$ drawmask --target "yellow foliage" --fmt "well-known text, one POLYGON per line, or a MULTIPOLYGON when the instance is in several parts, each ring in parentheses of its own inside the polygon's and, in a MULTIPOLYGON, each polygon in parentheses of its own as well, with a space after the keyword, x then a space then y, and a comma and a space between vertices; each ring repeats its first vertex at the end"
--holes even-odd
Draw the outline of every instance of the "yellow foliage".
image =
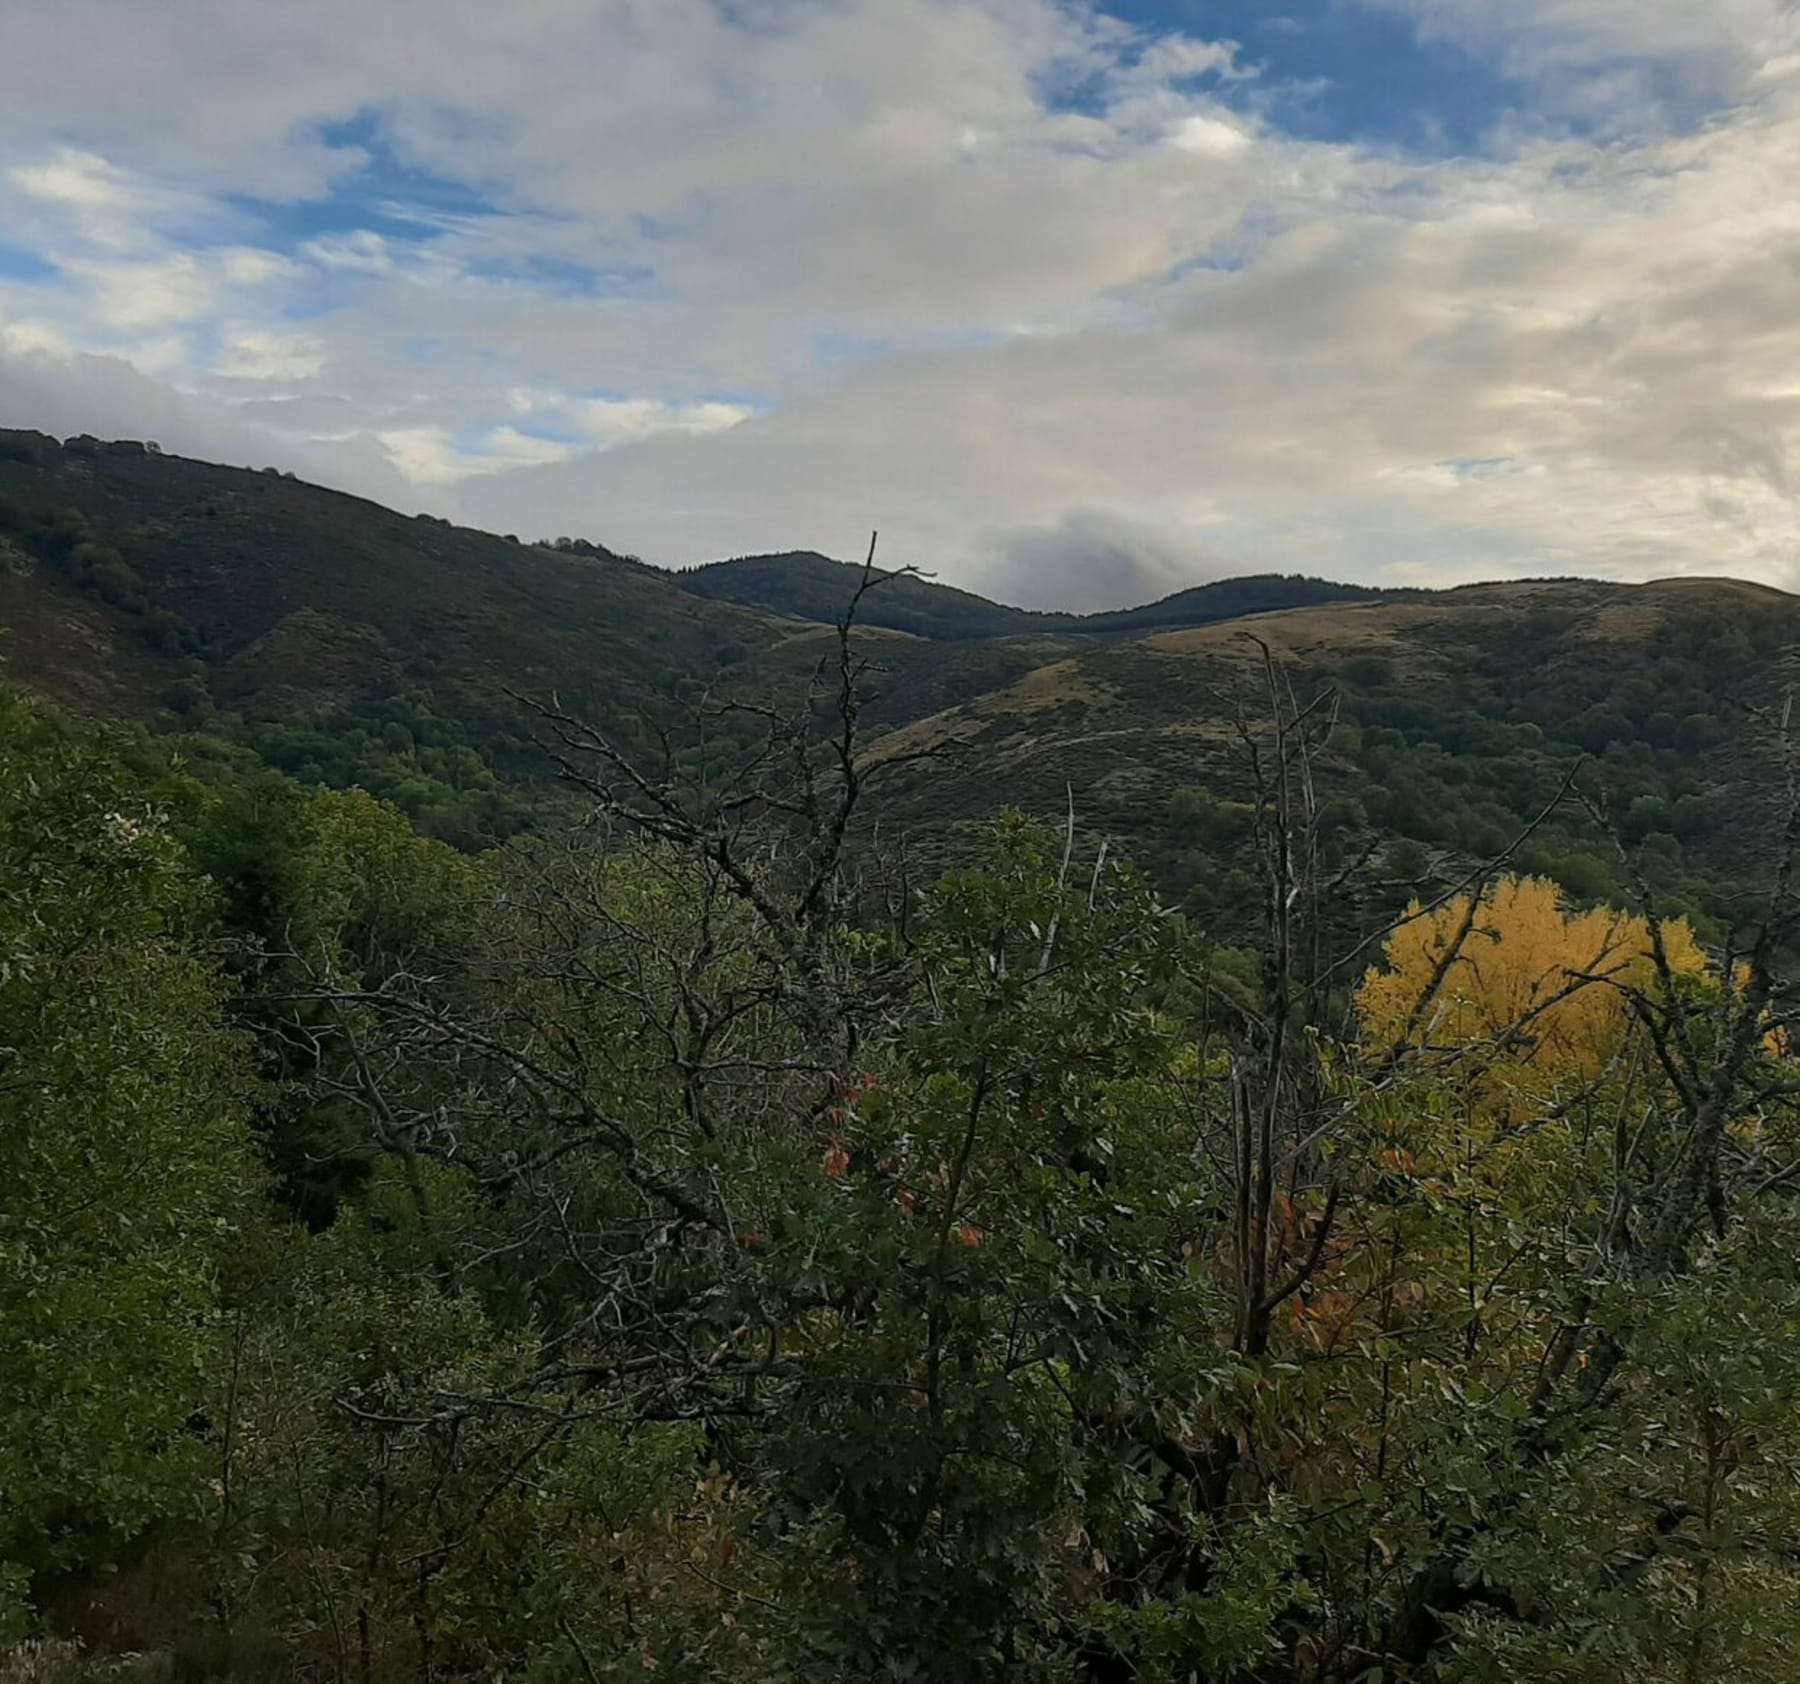
MULTIPOLYGON (((1568 911, 1555 884, 1543 878, 1500 879, 1473 910, 1464 896, 1395 930, 1384 947, 1384 966, 1368 971, 1356 997, 1365 1046, 1380 1053, 1406 1045, 1452 1050, 1494 1042, 1492 1061, 1504 1063, 1513 1082, 1529 1073, 1531 1088, 1597 1076, 1618 1050, 1628 1026, 1630 1011, 1617 983, 1650 992, 1657 983, 1650 928, 1643 917, 1607 909, 1568 911)), ((1705 971, 1707 959, 1685 919, 1664 921, 1660 930, 1670 969, 1682 977, 1705 971)))

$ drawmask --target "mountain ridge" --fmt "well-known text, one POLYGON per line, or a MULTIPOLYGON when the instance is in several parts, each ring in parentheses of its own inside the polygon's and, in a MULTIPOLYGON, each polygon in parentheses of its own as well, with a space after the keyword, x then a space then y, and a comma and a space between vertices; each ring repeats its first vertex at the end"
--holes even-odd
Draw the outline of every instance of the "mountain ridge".
MULTIPOLYGON (((1267 705, 1262 645, 1297 694, 1331 686, 1344 715, 1340 746, 1317 767, 1321 799, 1335 805, 1344 848, 1413 849, 1443 873, 1502 844, 1581 761, 1637 840, 1658 849, 1671 896, 1725 917, 1731 881, 1755 862, 1756 820, 1778 775, 1747 724, 1795 674, 1800 598, 1754 582, 1538 580, 1384 592, 1276 574, 1198 586, 1157 602, 1089 617, 1025 611, 903 574, 864 597, 860 624, 871 664, 863 713, 872 753, 935 741, 963 743, 961 765, 917 769, 898 781, 894 817, 937 850, 1003 805, 1060 814, 1074 790, 1088 819, 1126 844, 1174 894, 1214 904, 1250 894, 1232 850, 1230 806, 1247 798, 1233 711, 1267 705)), ((371 787, 435 834, 478 848, 530 825, 557 769, 520 694, 554 701, 648 757, 755 752, 755 716, 718 712, 734 696, 778 705, 806 692, 861 569, 804 550, 672 573, 584 540, 530 545, 263 472, 165 456, 139 444, 0 431, 0 619, 11 678, 65 700, 254 758, 304 782, 371 787), (704 750, 693 730, 693 703, 714 697, 704 750)), ((1618 893, 1617 866, 1593 824, 1573 819, 1539 831, 1530 860, 1583 894, 1618 893)))
MULTIPOLYGON (((1289 606, 1407 594, 1294 574, 1258 573, 1199 583, 1145 603, 1085 613, 1017 608, 917 573, 886 573, 879 591, 868 594, 859 615, 867 623, 946 641, 1028 634, 1115 635, 1171 624, 1203 624, 1289 606)), ((734 558, 674 571, 677 584, 699 595, 828 623, 835 620, 863 575, 863 567, 812 551, 790 551, 734 558)))

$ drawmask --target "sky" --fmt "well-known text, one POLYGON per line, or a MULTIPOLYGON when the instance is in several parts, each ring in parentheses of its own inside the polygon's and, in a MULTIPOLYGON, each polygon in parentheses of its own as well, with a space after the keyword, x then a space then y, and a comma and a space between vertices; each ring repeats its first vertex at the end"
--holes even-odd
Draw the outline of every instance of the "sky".
POLYGON ((166 450, 293 472, 395 505, 529 538, 579 535, 669 566, 792 547, 855 556, 879 527, 883 558, 1028 606, 1119 606, 1209 578, 1270 569, 1397 585, 1536 575, 1730 574, 1800 589, 1800 14, 1792 0, 413 0, 409 0, 5 0, 0 10, 0 424, 158 440, 166 450))

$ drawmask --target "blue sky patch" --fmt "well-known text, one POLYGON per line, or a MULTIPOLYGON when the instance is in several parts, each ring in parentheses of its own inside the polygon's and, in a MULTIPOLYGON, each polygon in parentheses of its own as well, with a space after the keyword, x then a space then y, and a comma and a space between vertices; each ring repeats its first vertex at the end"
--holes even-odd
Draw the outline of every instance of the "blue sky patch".
POLYGON ((349 120, 318 125, 316 135, 351 167, 335 180, 329 193, 316 199, 285 202, 238 197, 236 204, 260 220, 277 248, 291 250, 320 237, 368 230, 394 240, 423 241, 435 238, 449 222, 499 214, 507 207, 460 181, 424 170, 403 161, 388 138, 379 112, 364 112, 349 120))
POLYGON ((61 272, 56 264, 32 251, 0 241, 0 279, 31 284, 40 284, 55 281, 61 272))
POLYGON ((1523 91, 1491 67, 1450 44, 1422 41, 1404 17, 1337 0, 1105 0, 1106 12, 1152 33, 1180 32, 1200 40, 1237 42, 1240 67, 1260 72, 1253 81, 1221 84, 1224 99, 1273 106, 1267 113, 1286 131, 1307 139, 1369 143, 1451 155, 1476 150, 1500 116, 1523 103, 1523 91))

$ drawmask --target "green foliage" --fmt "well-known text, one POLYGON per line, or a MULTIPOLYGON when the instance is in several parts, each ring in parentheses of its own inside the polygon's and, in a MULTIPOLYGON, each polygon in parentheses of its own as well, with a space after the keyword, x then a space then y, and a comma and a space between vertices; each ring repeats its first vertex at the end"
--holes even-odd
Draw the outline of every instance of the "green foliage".
MULTIPOLYGON (((674 1425, 625 1431, 570 1408, 534 1407, 529 1384, 546 1356, 531 1337, 497 1331, 475 1302, 385 1272, 346 1234, 305 1241, 265 1232, 238 1256, 226 1337, 230 1361, 216 1407, 231 1429, 217 1441, 220 1501, 208 1547, 228 1628, 238 1634, 301 1631, 332 1673, 384 1679, 493 1676, 537 1666, 541 1676, 576 1677, 579 1654, 614 1656, 634 1639, 676 1657, 720 1628, 693 1616, 693 1589, 712 1595, 668 1558, 660 1520, 693 1503, 693 1472, 703 1447, 697 1427, 674 1425), (517 1411, 475 1409, 473 1400, 513 1392, 522 1402, 517 1411)), ((707 1521, 691 1517, 679 1549, 706 1551, 707 1521)))
POLYGON ((1209 789, 1195 786, 1181 786, 1169 797, 1168 822, 1171 833, 1183 842, 1209 850, 1229 849, 1248 835, 1254 819, 1254 808, 1246 803, 1223 799, 1209 789))
POLYGON ((196 1441, 183 1424, 204 1399, 214 1293, 214 1260, 244 1194, 245 1070, 240 1046, 224 1020, 225 985, 194 939, 205 897, 159 812, 137 795, 120 768, 29 702, 0 690, 0 1559, 13 1574, 72 1569, 164 1516, 193 1510, 201 1493, 196 1441))
MULTIPOLYGON (((655 768, 574 827, 508 807, 505 780, 543 771, 522 738, 440 684, 401 682, 305 721, 259 722, 213 706, 213 666, 179 666, 180 736, 108 742, 0 691, 0 1575, 15 1622, 54 1637, 103 1594, 157 1602, 139 1635, 178 1676, 302 1680, 1142 1680, 1149 1684, 1496 1684, 1793 1677, 1800 1525, 1797 1119, 1777 965, 1794 923, 1727 966, 1670 916, 1730 905, 1709 865, 1724 831, 1696 759, 1715 722, 1696 675, 1770 656, 1770 632, 1730 613, 1643 637, 1658 666, 1642 684, 1566 662, 1532 688, 1497 644, 1463 647, 1456 706, 1411 689, 1418 648, 1349 639, 1342 733, 1305 764, 1303 821, 1276 780, 1227 776, 1164 664, 1208 638, 1089 651, 1049 671, 1056 711, 980 714, 988 748, 1070 728, 1154 852, 1192 868, 1181 917, 1108 845, 971 808, 949 870, 889 865, 887 814, 832 824, 831 791, 878 764, 752 708, 666 744, 613 693, 609 721, 655 768), (1415 879, 1453 879, 1551 800, 1577 747, 1593 756, 1595 809, 1551 813, 1515 857, 1583 901, 1624 902, 1637 883, 1598 806, 1658 894, 1662 970, 1644 918, 1572 912, 1549 883, 1454 900, 1358 948, 1415 879), (1172 776, 1117 778, 1108 709, 1169 721, 1172 776), (1381 883, 1372 902, 1344 888, 1365 850, 1381 883)), ((0 453, 31 493, 0 513, 58 565, 195 589, 147 526, 43 512, 66 447, 0 453)), ((515 562, 649 590, 632 563, 574 542, 515 562)), ((79 477, 116 491, 163 465, 88 440, 79 477)), ((244 484, 221 473, 202 521, 242 542, 244 484)), ((315 517, 317 492, 261 474, 256 507, 315 517)), ((746 661, 699 606, 690 630, 719 665, 746 661)), ((377 580, 359 606, 392 628, 413 623, 377 580)), ((407 529, 449 557, 475 538, 429 520, 407 529)))
POLYGON ((216 915, 239 943, 238 966, 259 997, 244 1003, 245 1015, 263 1025, 272 1080, 264 1088, 261 1119, 264 1152, 281 1201, 314 1228, 329 1225, 343 1198, 366 1180, 373 1162, 362 1133, 339 1099, 308 1088, 317 1068, 310 1041, 318 1014, 304 1014, 299 1036, 276 1034, 277 1019, 292 1007, 263 1005, 261 997, 328 986, 374 986, 410 966, 429 970, 454 964, 482 875, 474 862, 442 843, 417 834, 398 811, 359 789, 310 793, 265 771, 255 770, 245 777, 181 783, 174 794, 173 823, 188 856, 210 882, 216 915))
MULTIPOLYGON (((1717 836, 1726 814, 1707 794, 1713 780, 1708 764, 1695 753, 1717 735, 1704 665, 1712 643, 1699 640, 1692 653, 1678 660, 1665 655, 1651 676, 1617 687, 1601 671, 1558 670, 1553 680, 1540 671, 1489 662, 1480 706, 1446 707, 1398 695, 1389 679, 1354 661, 1338 670, 1346 685, 1346 713, 1359 729, 1351 746, 1364 783, 1359 798, 1371 825, 1410 842, 1432 845, 1464 857, 1494 855, 1550 803, 1571 767, 1588 760, 1582 786, 1605 801, 1625 842, 1636 846, 1654 833, 1668 839, 1660 846, 1661 886, 1675 911, 1728 920, 1742 888, 1701 868, 1689 852, 1717 836), (1688 730, 1676 722, 1684 712, 1695 722, 1688 730)), ((1535 832, 1517 860, 1524 870, 1553 877, 1584 902, 1620 901, 1632 884, 1620 874, 1615 842, 1571 805, 1535 832)))
MULTIPOLYGON (((546 834, 469 858, 363 790, 308 791, 242 757, 170 772, 143 743, 112 753, 13 695, 4 698, 0 1279, 1 1549, 15 1603, 143 1554, 158 1568, 156 1641, 197 1676, 590 1679, 1304 1679, 1317 1684, 1790 1675, 1799 1464, 1795 1137, 1751 972, 1723 981, 1685 931, 1663 925, 1673 981, 1650 989, 1647 924, 1564 912, 1547 884, 1495 892, 1476 928, 1454 904, 1393 934, 1361 997, 1365 1044, 1312 1021, 1264 1082, 1277 973, 1173 918, 1142 879, 1016 817, 985 830, 977 859, 892 903, 851 900, 817 923, 782 846, 546 834), (1684 1152, 1713 1114, 1720 1191, 1682 1199, 1684 1152), (1291 1137, 1294 1156, 1261 1195, 1244 1166, 1291 1137), (1549 989, 1530 1038, 1507 1042, 1500 1020, 1549 989), (1594 976, 1613 931, 1629 936, 1610 994, 1594 976), (1462 938, 1473 956, 1440 976, 1434 955, 1462 938)), ((1184 786, 1168 809, 1186 839, 1222 850, 1266 822, 1252 807, 1184 786)), ((384 722, 393 753, 424 723, 384 722)))
POLYGON ((458 720, 439 717, 428 699, 415 695, 400 695, 307 723, 252 722, 236 715, 216 716, 202 681, 179 680, 186 688, 170 699, 221 749, 246 751, 266 765, 302 783, 342 791, 362 789, 399 808, 420 831, 471 851, 494 845, 531 828, 554 804, 528 802, 516 793, 508 780, 524 771, 541 771, 540 757, 517 737, 498 732, 471 743, 469 729, 458 720))

